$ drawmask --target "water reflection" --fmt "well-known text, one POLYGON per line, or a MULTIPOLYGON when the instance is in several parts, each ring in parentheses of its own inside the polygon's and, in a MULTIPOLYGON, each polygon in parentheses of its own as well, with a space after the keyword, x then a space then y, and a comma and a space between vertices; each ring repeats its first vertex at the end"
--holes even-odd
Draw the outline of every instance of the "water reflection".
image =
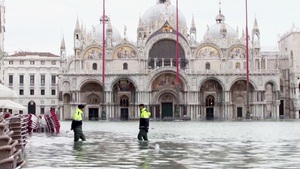
POLYGON ((138 122, 85 122, 83 128, 87 141, 73 143, 73 132, 69 131, 70 122, 61 122, 62 127, 61 133, 57 135, 48 135, 44 133, 33 133, 28 139, 28 143, 26 147, 27 168, 55 169, 66 168, 120 168, 163 169, 170 168, 179 169, 204 168, 298 168, 300 155, 300 122, 181 122, 152 122, 149 134, 150 141, 138 141, 136 137, 138 132, 138 122))

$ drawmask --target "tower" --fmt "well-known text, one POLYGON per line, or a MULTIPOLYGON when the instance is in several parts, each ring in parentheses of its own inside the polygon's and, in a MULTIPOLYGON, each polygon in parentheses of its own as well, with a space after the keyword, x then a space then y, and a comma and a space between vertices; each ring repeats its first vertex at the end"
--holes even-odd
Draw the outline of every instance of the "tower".
POLYGON ((260 51, 260 31, 258 27, 257 20, 255 17, 254 25, 252 31, 252 46, 254 51, 253 55, 254 53, 254 56, 257 56, 260 51))
POLYGON ((77 17, 76 26, 74 32, 74 53, 76 57, 80 57, 79 56, 82 46, 82 34, 79 24, 78 18, 77 17))

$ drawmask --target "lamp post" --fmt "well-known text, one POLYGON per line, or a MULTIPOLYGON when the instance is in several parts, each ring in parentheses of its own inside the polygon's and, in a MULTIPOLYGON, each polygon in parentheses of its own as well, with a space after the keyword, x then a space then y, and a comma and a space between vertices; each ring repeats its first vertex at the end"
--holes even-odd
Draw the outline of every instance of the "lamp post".
POLYGON ((246 20, 246 73, 247 79, 246 77, 247 81, 246 87, 247 92, 246 96, 247 102, 246 108, 247 106, 246 111, 246 119, 250 119, 251 118, 250 113, 249 96, 249 43, 248 26, 248 9, 247 0, 245 0, 245 4, 246 20))

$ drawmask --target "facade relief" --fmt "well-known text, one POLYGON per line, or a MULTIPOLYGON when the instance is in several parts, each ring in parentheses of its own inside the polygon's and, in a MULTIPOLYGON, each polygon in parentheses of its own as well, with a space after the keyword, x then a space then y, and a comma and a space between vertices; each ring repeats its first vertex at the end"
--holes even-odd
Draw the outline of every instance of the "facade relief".
POLYGON ((125 59, 137 58, 137 53, 132 47, 126 46, 122 46, 117 49, 116 50, 113 55, 113 58, 115 59, 119 59, 123 58, 121 59, 127 58, 125 59))
MULTIPOLYGON (((164 74, 162 75, 161 75, 155 79, 152 85, 152 90, 159 90, 166 87, 172 88, 176 88, 176 76, 172 74, 164 74)), ((180 88, 183 89, 182 83, 181 85, 180 83, 180 88)))
POLYGON ((234 47, 236 48, 232 48, 229 52, 229 58, 245 58, 246 54, 245 53, 245 49, 244 49, 240 47, 234 47))
POLYGON ((93 47, 95 48, 91 48, 86 51, 84 55, 84 59, 98 59, 102 58, 103 54, 102 49, 97 47, 93 47))
POLYGON ((198 51, 196 57, 197 58, 219 58, 220 55, 219 54, 218 50, 215 48, 211 46, 203 46, 205 47, 201 47, 198 51))

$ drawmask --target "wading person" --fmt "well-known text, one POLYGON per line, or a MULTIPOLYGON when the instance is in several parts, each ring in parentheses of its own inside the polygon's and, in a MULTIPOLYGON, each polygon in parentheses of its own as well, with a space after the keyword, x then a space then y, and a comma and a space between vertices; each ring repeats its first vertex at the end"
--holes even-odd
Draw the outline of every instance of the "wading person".
POLYGON ((152 113, 148 112, 144 105, 145 104, 141 104, 139 105, 140 113, 140 118, 139 127, 138 140, 139 140, 143 141, 141 140, 147 141, 148 139, 148 135, 147 137, 149 126, 149 118, 151 114, 152 113))
POLYGON ((83 114, 83 110, 85 106, 83 105, 78 105, 78 107, 75 111, 74 115, 73 116, 71 127, 71 130, 75 131, 74 132, 74 140, 75 142, 79 141, 80 138, 82 141, 86 141, 85 137, 82 130, 82 124, 83 114))

